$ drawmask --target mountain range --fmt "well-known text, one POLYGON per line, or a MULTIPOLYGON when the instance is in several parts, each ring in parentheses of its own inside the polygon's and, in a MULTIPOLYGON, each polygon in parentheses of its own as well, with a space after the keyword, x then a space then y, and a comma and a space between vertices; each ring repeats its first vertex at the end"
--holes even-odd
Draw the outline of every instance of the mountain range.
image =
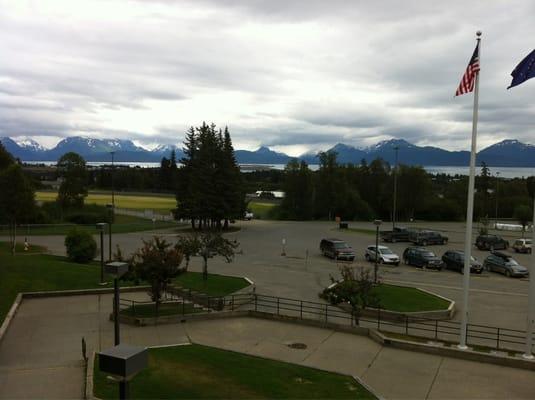
MULTIPOLYGON (((114 151, 114 160, 120 162, 159 162, 164 157, 169 157, 172 150, 176 151, 177 160, 184 156, 180 147, 169 145, 161 145, 151 150, 135 145, 131 140, 113 139, 99 139, 77 136, 63 139, 54 148, 46 149, 33 140, 16 141, 8 137, 0 138, 1 142, 12 155, 23 161, 55 161, 65 153, 70 151, 78 153, 90 162, 107 162, 111 160, 110 152, 114 151)), ((362 148, 340 143, 327 150, 337 151, 339 163, 360 163, 363 158, 368 162, 378 158, 382 158, 392 164, 395 162, 397 148, 398 162, 402 164, 432 166, 468 166, 470 153, 466 151, 452 151, 430 146, 418 146, 401 139, 392 139, 380 142, 373 146, 362 148)), ((535 167, 535 146, 523 143, 517 140, 508 139, 492 145, 480 151, 477 155, 477 163, 486 162, 488 166, 501 167, 535 167)), ((294 157, 275 151, 263 146, 255 151, 241 150, 234 151, 239 164, 284 164, 294 157)), ((318 164, 317 153, 306 153, 297 158, 311 164, 318 164)))

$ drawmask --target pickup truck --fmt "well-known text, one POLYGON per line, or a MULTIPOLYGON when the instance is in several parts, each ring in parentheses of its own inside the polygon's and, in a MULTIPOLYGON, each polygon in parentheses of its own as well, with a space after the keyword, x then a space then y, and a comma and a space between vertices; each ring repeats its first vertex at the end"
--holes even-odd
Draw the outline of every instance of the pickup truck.
POLYGON ((411 231, 406 228, 402 227, 395 227, 394 230, 390 231, 384 231, 380 232, 381 239, 386 242, 405 242, 409 241, 409 232, 411 231))
POLYGON ((253 219, 254 218, 254 214, 252 212, 246 211, 244 215, 244 219, 249 221, 253 219))

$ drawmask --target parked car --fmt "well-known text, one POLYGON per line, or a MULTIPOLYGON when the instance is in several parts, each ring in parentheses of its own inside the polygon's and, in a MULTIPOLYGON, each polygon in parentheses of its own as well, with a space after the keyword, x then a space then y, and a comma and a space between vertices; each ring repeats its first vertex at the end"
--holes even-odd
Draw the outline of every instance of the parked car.
POLYGON ((440 232, 425 230, 420 231, 412 231, 409 236, 409 241, 413 242, 416 245, 421 246, 425 246, 433 244, 438 244, 445 245, 448 241, 448 237, 444 236, 440 232))
POLYGON ((495 235, 479 235, 476 239, 476 244, 475 242, 476 247, 480 250, 488 250, 493 251, 498 249, 502 249, 506 250, 509 246, 508 241, 499 236, 495 235))
POLYGON ((254 218, 254 214, 252 212, 246 211, 244 215, 244 219, 249 221, 253 219, 254 218))
POLYGON ((509 254, 500 252, 494 251, 486 258, 483 265, 486 270, 492 271, 501 273, 508 277, 527 277, 529 273, 527 268, 518 264, 509 254))
POLYGON ((532 250, 532 240, 530 239, 516 239, 512 247, 517 253, 527 253, 531 254, 532 250))
MULTIPOLYGON (((378 250, 377 257, 378 263, 385 264, 393 264, 398 266, 400 262, 399 256, 391 251, 388 247, 384 246, 378 246, 378 250)), ((366 248, 365 260, 374 262, 376 258, 376 245, 371 245, 366 248)))
MULTIPOLYGON (((444 253, 442 260, 446 269, 451 269, 463 273, 464 271, 464 262, 465 260, 464 255, 464 251, 449 250, 444 253)), ((483 270, 483 266, 475 257, 471 256, 470 263, 470 272, 473 273, 481 274, 483 270)))
POLYGON ((326 239, 322 239, 320 243, 320 250, 323 255, 335 259, 345 259, 351 261, 353 261, 355 257, 355 252, 347 243, 342 240, 333 238, 326 239))
POLYGON ((431 251, 423 247, 410 247, 404 250, 403 256, 404 264, 418 266, 424 268, 434 268, 438 270, 441 270, 443 266, 442 260, 431 251))
POLYGON ((393 242, 391 243, 398 242, 409 241, 409 232, 411 231, 406 228, 402 227, 396 227, 391 231, 382 231, 380 234, 382 240, 386 242, 393 242))

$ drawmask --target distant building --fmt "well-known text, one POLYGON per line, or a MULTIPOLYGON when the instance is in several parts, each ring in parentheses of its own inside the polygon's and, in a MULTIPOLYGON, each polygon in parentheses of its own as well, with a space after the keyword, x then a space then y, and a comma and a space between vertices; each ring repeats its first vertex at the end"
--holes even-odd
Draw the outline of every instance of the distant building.
POLYGON ((281 191, 256 191, 255 193, 256 197, 260 198, 264 198, 281 199, 285 197, 285 192, 281 191))

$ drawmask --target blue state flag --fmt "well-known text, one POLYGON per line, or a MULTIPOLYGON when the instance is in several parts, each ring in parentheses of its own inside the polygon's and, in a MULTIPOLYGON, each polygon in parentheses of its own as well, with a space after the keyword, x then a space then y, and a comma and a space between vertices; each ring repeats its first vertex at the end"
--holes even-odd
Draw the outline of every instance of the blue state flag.
POLYGON ((531 78, 535 77, 535 50, 534 50, 518 64, 511 74, 513 77, 511 84, 507 89, 518 85, 531 78))

